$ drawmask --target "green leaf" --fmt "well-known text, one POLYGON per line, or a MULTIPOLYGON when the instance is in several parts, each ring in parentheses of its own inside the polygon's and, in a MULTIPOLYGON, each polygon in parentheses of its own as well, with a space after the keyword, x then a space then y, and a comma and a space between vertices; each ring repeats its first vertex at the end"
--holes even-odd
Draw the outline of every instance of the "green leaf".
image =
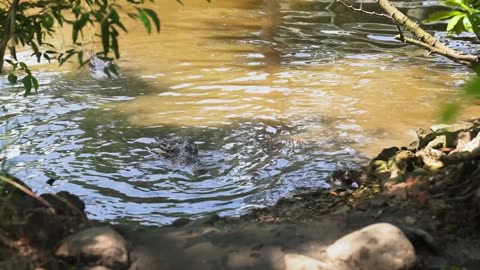
POLYGON ((13 60, 5 59, 4 61, 13 66, 14 66, 18 65, 12 61, 13 60))
POLYGON ((118 66, 112 63, 107 67, 109 71, 110 72, 117 76, 117 77, 119 76, 118 67, 118 66))
POLYGON ((65 57, 63 57, 63 54, 60 55, 58 59, 60 64, 60 66, 64 64, 68 59, 77 53, 77 52, 73 50, 69 50, 65 52, 67 53, 65 57))
POLYGON ((464 17, 462 21, 463 23, 463 28, 467 31, 473 33, 473 28, 468 15, 464 17))
POLYGON ((463 91, 462 93, 466 96, 472 98, 480 98, 480 77, 476 77, 476 78, 467 82, 463 87, 463 91))
POLYGON ((461 19, 463 19, 465 15, 463 13, 462 15, 458 15, 451 18, 447 26, 447 29, 446 29, 448 32, 452 32, 457 25, 461 19))
POLYGON ((38 45, 34 42, 32 41, 30 45, 34 52, 32 55, 35 55, 37 58, 37 62, 40 62, 41 58, 41 54, 42 55, 39 51, 38 45))
POLYGON ((51 58, 50 57, 47 53, 43 53, 43 57, 50 63, 51 62, 51 58))
POLYGON ((32 82, 34 88, 36 92, 37 92, 39 88, 39 84, 37 79, 33 76, 29 75, 31 76, 29 76, 32 82))
POLYGON ((78 37, 78 33, 82 31, 83 28, 86 24, 89 18, 89 14, 87 13, 83 14, 82 14, 79 20, 78 20, 73 23, 72 38, 73 42, 76 42, 78 37))
POLYGON ((23 86, 24 84, 25 91, 24 95, 26 96, 30 94, 31 94, 32 84, 31 77, 30 79, 31 75, 27 75, 29 76, 25 76, 22 80, 23 86))
POLYGON ((139 17, 140 21, 141 20, 145 27, 148 33, 151 33, 151 24, 148 18, 147 14, 143 9, 137 8, 139 17))
POLYGON ((109 25, 105 20, 101 25, 101 37, 103 49, 103 52, 105 56, 107 55, 110 49, 110 42, 109 44, 110 36, 109 25))
POLYGON ((18 79, 18 78, 17 76, 13 74, 9 74, 8 77, 8 81, 12 84, 16 84, 18 79))
POLYGON ((114 24, 121 28, 124 32, 128 32, 125 26, 121 23, 119 14, 118 13, 112 6, 110 9, 110 18, 112 22, 112 24, 114 24))
POLYGON ((131 18, 135 20, 138 19, 138 15, 135 13, 130 12, 126 14, 131 18))
POLYGON ((110 79, 112 76, 110 70, 109 72, 109 67, 108 66, 104 68, 103 71, 110 79))
POLYGON ((120 58, 119 48, 118 43, 118 38, 117 40, 118 35, 118 31, 113 27, 112 27, 111 44, 112 49, 115 55, 116 60, 117 59, 120 58))
POLYGON ((83 51, 79 51, 77 55, 78 62, 81 63, 83 62, 83 51))
POLYGON ((453 122, 459 113, 460 109, 460 104, 457 102, 452 102, 443 106, 443 107, 441 110, 440 117, 440 121, 444 123, 449 123, 453 122))
POLYGON ((54 23, 54 19, 52 15, 48 13, 47 13, 42 16, 42 23, 45 28, 49 29, 53 27, 54 23))
POLYGON ((19 64, 22 70, 28 70, 28 66, 23 62, 19 62, 19 64))
POLYGON ((160 31, 160 21, 156 13, 156 12, 151 9, 144 9, 144 10, 154 23, 156 28, 158 34, 160 31))
POLYGON ((116 23, 120 21, 120 17, 118 13, 115 8, 111 7, 110 10, 110 18, 112 21, 112 22, 116 23))
POLYGON ((467 15, 472 27, 472 32, 478 34, 480 33, 480 15, 478 14, 469 14, 467 15))
POLYGON ((475 10, 469 7, 468 5, 464 4, 462 0, 446 0, 442 2, 442 3, 449 6, 457 7, 464 10, 465 11, 469 13, 473 13, 475 10))
POLYGON ((53 14, 53 15, 59 24, 61 28, 63 25, 63 23, 65 19, 60 15, 61 14, 56 12, 54 13, 53 14))
POLYGON ((451 10, 452 11, 440 11, 432 13, 427 19, 422 22, 425 23, 430 23, 439 21, 447 19, 452 17, 455 16, 464 14, 464 13, 459 11, 455 11, 451 10))

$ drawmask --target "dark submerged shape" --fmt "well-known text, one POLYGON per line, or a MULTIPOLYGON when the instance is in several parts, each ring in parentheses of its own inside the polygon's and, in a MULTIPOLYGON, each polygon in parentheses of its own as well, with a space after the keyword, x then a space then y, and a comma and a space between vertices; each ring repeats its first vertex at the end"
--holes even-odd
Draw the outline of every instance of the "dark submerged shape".
POLYGON ((193 174, 198 175, 202 175, 208 172, 204 165, 200 161, 198 154, 198 147, 193 140, 177 139, 168 140, 154 144, 152 148, 149 148, 149 151, 153 153, 171 161, 171 162, 189 167, 192 169, 193 174))

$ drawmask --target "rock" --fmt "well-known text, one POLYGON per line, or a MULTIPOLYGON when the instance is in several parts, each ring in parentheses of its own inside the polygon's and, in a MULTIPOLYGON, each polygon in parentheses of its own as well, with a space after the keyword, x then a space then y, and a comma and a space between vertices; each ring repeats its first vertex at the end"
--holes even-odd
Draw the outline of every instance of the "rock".
POLYGON ((431 172, 435 171, 444 166, 444 164, 441 160, 441 156, 445 156, 445 153, 439 150, 432 148, 426 148, 422 150, 417 152, 416 155, 424 164, 423 168, 431 172))
POLYGON ((284 269, 287 270, 317 270, 330 269, 331 267, 327 264, 323 262, 317 260, 313 258, 298 254, 286 254, 284 257, 284 265, 285 265, 284 269))
POLYGON ((74 207, 82 212, 85 210, 85 203, 77 196, 66 191, 61 191, 57 193, 57 197, 58 196, 63 199, 66 200, 66 203, 74 207))
POLYGON ((351 170, 337 169, 332 173, 330 177, 329 182, 330 183, 332 188, 347 188, 358 187, 365 183, 367 179, 366 174, 361 170, 351 170))
POLYGON ((381 197, 377 197, 375 198, 371 198, 373 199, 369 200, 369 204, 374 207, 381 207, 385 205, 386 205, 387 202, 385 198, 381 197))
POLYGON ((65 191, 61 191, 54 195, 50 193, 39 195, 44 199, 50 203, 56 211, 57 213, 64 214, 75 214, 84 215, 85 203, 77 196, 65 191))
POLYGON ((412 217, 408 216, 407 215, 404 219, 405 223, 409 225, 411 225, 415 223, 416 221, 416 219, 412 217))
POLYGON ((416 168, 412 171, 411 175, 414 176, 425 176, 430 175, 430 172, 427 170, 423 168, 416 168))
POLYGON ((126 269, 129 265, 129 259, 127 247, 127 243, 122 236, 110 227, 96 227, 86 229, 70 236, 61 243, 55 254, 56 256, 78 264, 89 266, 102 266, 114 269, 126 269))
MULTIPOLYGON (((479 148, 480 146, 480 132, 477 136, 470 141, 466 142, 466 140, 465 138, 462 142, 461 137, 459 133, 459 142, 457 145, 457 149, 456 149, 450 153, 462 152, 467 151, 467 152, 471 152, 475 149, 479 148)), ((465 134, 464 137, 467 137, 465 134)))
POLYGON ((211 226, 221 218, 216 214, 211 214, 206 216, 192 221, 185 225, 186 228, 199 227, 207 226, 211 226))
POLYGON ((463 148, 467 143, 471 141, 471 136, 470 132, 462 131, 464 132, 460 132, 458 135, 456 148, 459 149, 463 148))
POLYGON ((390 159, 388 163, 388 169, 391 173, 391 178, 396 177, 400 175, 404 175, 407 172, 413 171, 414 167, 415 168, 414 164, 415 164, 417 159, 412 151, 408 150, 403 150, 398 152, 395 156, 390 159))
POLYGON ((457 144, 458 134, 461 132, 466 131, 471 127, 467 125, 458 124, 456 125, 439 125, 431 127, 430 131, 423 129, 417 130, 417 136, 419 139, 419 144, 417 149, 421 149, 423 148, 432 141, 439 136, 445 136, 446 142, 445 147, 453 147, 457 144))
POLYGON ((447 213, 449 208, 451 208, 447 203, 445 200, 439 198, 437 199, 429 199, 428 204, 428 205, 430 208, 435 214, 437 218, 441 218, 445 216, 447 213))
POLYGON ((340 261, 348 265, 351 270, 375 269, 376 270, 402 270, 411 269, 414 265, 416 261, 416 257, 413 246, 400 229, 393 225, 386 223, 378 223, 366 227, 351 233, 343 237, 327 248, 326 253, 329 262, 333 264, 336 261, 340 261))
POLYGON ((376 161, 374 160, 380 160, 387 161, 397 153, 397 152, 401 150, 397 147, 389 147, 391 148, 387 148, 383 149, 379 155, 372 160, 376 161))
POLYGON ((436 149, 443 148, 447 147, 447 138, 445 135, 441 135, 436 137, 425 146, 425 148, 430 149, 436 149))
POLYGON ((396 184, 386 183, 384 186, 385 193, 388 195, 393 196, 397 199, 404 200, 408 199, 407 198, 407 190, 408 184, 406 183, 400 183, 396 184))
POLYGON ((179 218, 172 222, 171 226, 176 227, 182 227, 188 224, 188 223, 192 222, 192 220, 188 218, 182 217, 183 218, 179 218))

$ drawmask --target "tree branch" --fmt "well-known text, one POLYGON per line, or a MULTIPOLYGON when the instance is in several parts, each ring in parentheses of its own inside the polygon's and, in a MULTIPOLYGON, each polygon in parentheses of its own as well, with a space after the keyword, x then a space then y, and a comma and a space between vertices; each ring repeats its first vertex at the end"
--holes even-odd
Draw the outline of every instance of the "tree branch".
POLYGON ((360 12, 369 15, 377 16, 378 17, 382 17, 386 18, 390 20, 392 20, 394 19, 390 16, 386 14, 380 13, 378 13, 374 11, 368 11, 364 10, 360 5, 360 8, 356 8, 352 5, 349 5, 344 2, 341 0, 335 0, 340 3, 347 8, 352 10, 355 12, 360 12))
POLYGON ((6 17, 4 22, 2 22, 4 25, 4 32, 2 38, 1 36, 0 45, 0 74, 2 73, 4 64, 5 52, 8 45, 8 42, 15 32, 15 21, 16 11, 19 4, 19 0, 14 0, 11 5, 9 9, 8 14, 6 17))
POLYGON ((446 57, 455 62, 471 67, 473 67, 472 64, 479 60, 477 56, 466 54, 468 55, 461 55, 457 54, 455 55, 450 54, 450 52, 439 49, 421 41, 399 35, 398 35, 394 38, 405 43, 411 44, 425 49, 433 53, 445 56, 446 57))
POLYGON ((445 45, 420 27, 419 24, 410 19, 400 11, 388 0, 376 0, 379 5, 387 14, 379 13, 371 11, 366 11, 361 8, 356 8, 352 5, 348 5, 341 0, 336 1, 355 12, 361 12, 365 14, 387 18, 395 23, 400 34, 394 38, 405 43, 411 44, 425 49, 432 53, 441 55, 453 61, 469 67, 477 71, 479 64, 479 56, 468 54, 463 54, 445 45), (409 30, 418 40, 405 37, 400 27, 402 26, 409 30))
POLYGON ((410 39, 408 38, 398 39, 404 42, 411 44, 427 49, 433 53, 442 55, 454 61, 472 68, 475 69, 479 62, 478 56, 460 53, 450 48, 439 41, 427 32, 422 29, 419 25, 411 20, 394 6, 389 0, 377 0, 377 2, 383 9, 386 12, 399 24, 408 29, 419 40, 410 39))

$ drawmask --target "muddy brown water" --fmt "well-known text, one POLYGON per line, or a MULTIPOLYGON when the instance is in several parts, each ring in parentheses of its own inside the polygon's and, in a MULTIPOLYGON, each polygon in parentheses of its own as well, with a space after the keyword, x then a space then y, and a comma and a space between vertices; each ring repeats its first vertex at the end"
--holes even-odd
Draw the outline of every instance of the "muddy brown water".
MULTIPOLYGON (((184 7, 173 0, 163 0, 154 7, 161 17, 162 29, 159 35, 147 35, 141 25, 129 24, 130 32, 121 38, 121 78, 96 80, 84 70, 79 72, 72 66, 60 69, 54 65, 33 65, 42 86, 38 95, 22 99, 15 92, 21 88, 9 86, 3 77, 0 95, 0 141, 13 173, 23 178, 39 192, 70 191, 79 195, 87 202, 87 210, 92 218, 123 223, 164 224, 180 217, 195 217, 214 212, 224 215, 237 215, 250 208, 267 205, 299 189, 325 187, 328 174, 337 168, 360 165, 383 147, 405 144, 411 140, 413 128, 434 124, 440 104, 451 97, 468 77, 468 70, 438 57, 428 57, 423 51, 393 41, 397 29, 385 21, 349 11, 330 1, 284 0, 212 1, 211 5, 202 0, 184 1, 184 7), (193 140, 198 145, 200 162, 207 170, 206 174, 196 175, 190 167, 152 154, 146 149, 156 142, 172 139, 193 140), (44 183, 50 178, 58 179, 52 187, 44 183)), ((409 1, 395 3, 412 16, 422 20, 432 9, 431 2, 409 1)), ((449 45, 462 50, 473 50, 469 36, 450 41, 449 45)), ((441 24, 428 27, 440 38, 445 39, 441 24)), ((364 7, 379 11, 373 2, 366 1, 364 7)), ((475 115, 477 109, 473 106, 469 115, 475 115)), ((60 45, 67 37, 54 40, 60 45)))

